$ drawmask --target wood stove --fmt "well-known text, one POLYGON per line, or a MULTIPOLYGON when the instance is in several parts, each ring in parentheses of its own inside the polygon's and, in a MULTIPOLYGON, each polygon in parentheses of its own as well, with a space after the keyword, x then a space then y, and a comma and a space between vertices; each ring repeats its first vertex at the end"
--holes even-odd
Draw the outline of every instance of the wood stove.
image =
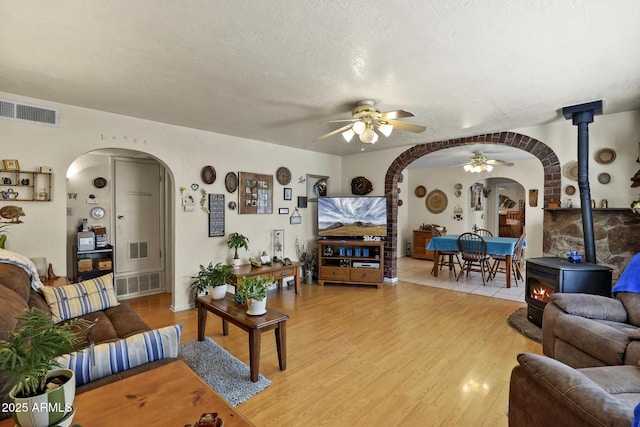
POLYGON ((543 257, 539 258, 530 258, 526 260, 526 275, 525 300, 528 305, 527 314, 528 320, 537 325, 542 327, 542 316, 544 308, 553 293, 557 292, 570 293, 583 293, 607 296, 611 296, 612 272, 611 268, 590 263, 571 263, 562 258, 556 257, 543 257))

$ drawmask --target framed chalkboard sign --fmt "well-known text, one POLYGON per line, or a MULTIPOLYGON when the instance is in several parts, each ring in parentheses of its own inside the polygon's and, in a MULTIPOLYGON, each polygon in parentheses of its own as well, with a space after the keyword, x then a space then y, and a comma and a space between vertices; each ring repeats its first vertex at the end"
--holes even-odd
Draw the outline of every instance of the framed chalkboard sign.
POLYGON ((225 234, 225 218, 224 214, 225 208, 225 198, 224 194, 209 194, 209 205, 208 203, 209 211, 209 237, 224 236, 225 234))

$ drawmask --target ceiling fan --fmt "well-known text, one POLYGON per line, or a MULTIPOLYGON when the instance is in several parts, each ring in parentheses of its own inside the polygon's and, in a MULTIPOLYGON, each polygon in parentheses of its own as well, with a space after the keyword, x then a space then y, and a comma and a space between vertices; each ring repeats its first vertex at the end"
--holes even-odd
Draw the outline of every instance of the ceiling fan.
POLYGON ((412 124, 396 120, 397 118, 414 117, 413 113, 402 110, 397 110, 382 113, 380 109, 373 100, 362 100, 352 111, 352 119, 336 120, 331 122, 350 122, 346 125, 315 139, 320 140, 341 133, 346 142, 350 142, 354 135, 358 135, 361 142, 365 144, 374 144, 380 138, 376 130, 386 137, 390 136, 394 128, 399 130, 419 133, 426 130, 425 126, 412 124))
POLYGON ((480 151, 475 151, 471 157, 469 162, 462 164, 465 171, 474 173, 478 173, 486 171, 491 171, 495 165, 512 166, 514 165, 514 163, 501 160, 493 159, 489 159, 480 151))

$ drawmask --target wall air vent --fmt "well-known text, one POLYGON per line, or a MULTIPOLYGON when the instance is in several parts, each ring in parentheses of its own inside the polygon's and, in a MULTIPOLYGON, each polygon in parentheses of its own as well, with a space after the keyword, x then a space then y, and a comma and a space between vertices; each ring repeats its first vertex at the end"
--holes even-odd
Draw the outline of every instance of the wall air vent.
POLYGON ((16 102, 8 100, 0 99, 0 118, 19 121, 24 121, 52 126, 59 127, 59 114, 57 109, 45 108, 45 107, 16 102))

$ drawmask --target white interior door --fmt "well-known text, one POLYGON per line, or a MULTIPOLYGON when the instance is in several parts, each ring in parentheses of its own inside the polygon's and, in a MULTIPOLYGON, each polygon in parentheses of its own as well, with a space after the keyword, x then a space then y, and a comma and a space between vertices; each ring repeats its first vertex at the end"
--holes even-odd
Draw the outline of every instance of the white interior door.
POLYGON ((115 219, 115 272, 118 295, 131 295, 161 290, 164 265, 162 253, 163 245, 163 197, 162 168, 157 162, 132 159, 114 159, 115 219))

